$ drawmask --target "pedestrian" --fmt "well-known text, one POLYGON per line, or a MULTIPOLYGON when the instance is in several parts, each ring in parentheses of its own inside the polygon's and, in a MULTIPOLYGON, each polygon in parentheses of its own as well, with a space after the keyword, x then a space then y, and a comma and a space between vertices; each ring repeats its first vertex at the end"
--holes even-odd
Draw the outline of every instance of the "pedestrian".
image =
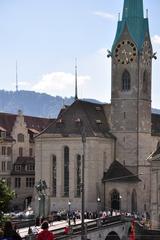
POLYGON ((69 232, 69 228, 70 227, 66 226, 64 228, 64 234, 68 234, 69 232))
POLYGON ((32 234, 33 232, 32 233, 32 229, 29 225, 28 234, 32 234))
POLYGON ((73 214, 73 220, 75 226, 76 224, 76 216, 77 215, 73 214))
POLYGON ((4 232, 3 237, 10 239, 9 238, 16 240, 22 240, 21 236, 14 230, 12 225, 11 221, 6 221, 4 227, 4 232))
POLYGON ((46 221, 44 221, 41 226, 41 228, 44 230, 42 231, 39 233, 38 232, 37 240, 54 240, 55 238, 53 233, 48 230, 49 226, 48 222, 46 221))

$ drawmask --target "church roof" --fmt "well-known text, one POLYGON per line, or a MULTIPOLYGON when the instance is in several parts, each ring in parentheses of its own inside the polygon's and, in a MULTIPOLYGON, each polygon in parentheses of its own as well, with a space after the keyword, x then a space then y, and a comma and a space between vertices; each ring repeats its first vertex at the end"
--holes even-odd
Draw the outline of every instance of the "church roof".
POLYGON ((105 182, 118 182, 116 181, 121 182, 136 182, 140 181, 140 180, 137 175, 135 175, 131 172, 124 166, 119 162, 115 160, 110 166, 107 172, 104 172, 103 178, 102 181, 105 182))
POLYGON ((144 18, 143 13, 143 0, 124 0, 124 3, 122 20, 118 22, 117 30, 114 42, 112 47, 112 51, 113 51, 115 46, 118 42, 120 40, 121 36, 127 26, 127 28, 131 37, 137 46, 138 49, 140 50, 142 47, 142 45, 146 36, 150 37, 149 33, 149 29, 148 18, 144 18))
POLYGON ((160 136, 160 114, 158 114, 152 113, 151 118, 151 124, 152 122, 151 128, 151 132, 153 136, 160 136))
POLYGON ((104 105, 80 100, 76 100, 72 105, 66 108, 66 110, 63 109, 56 120, 45 129, 41 134, 44 133, 48 133, 57 134, 63 137, 74 136, 80 136, 82 132, 82 125, 85 129, 85 133, 87 137, 113 137, 113 136, 109 131, 109 125, 104 112, 103 106, 104 105))

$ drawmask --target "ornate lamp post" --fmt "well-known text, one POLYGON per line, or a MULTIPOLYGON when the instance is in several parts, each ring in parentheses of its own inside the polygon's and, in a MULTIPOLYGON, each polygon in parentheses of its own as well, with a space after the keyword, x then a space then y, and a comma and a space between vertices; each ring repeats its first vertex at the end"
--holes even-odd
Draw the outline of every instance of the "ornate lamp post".
POLYGON ((40 178, 39 182, 35 185, 35 187, 37 191, 39 204, 38 209, 39 216, 43 216, 44 218, 45 214, 45 200, 46 192, 45 190, 47 189, 47 185, 45 181, 46 180, 41 180, 40 178))
POLYGON ((84 221, 84 217, 85 201, 85 191, 84 182, 85 162, 85 155, 86 139, 86 134, 84 125, 82 125, 82 130, 81 134, 83 147, 82 164, 82 172, 81 187, 81 215, 82 219, 81 224, 81 240, 86 240, 85 227, 84 221))
POLYGON ((68 201, 68 218, 69 228, 71 224, 70 223, 70 211, 71 203, 72 202, 68 201))

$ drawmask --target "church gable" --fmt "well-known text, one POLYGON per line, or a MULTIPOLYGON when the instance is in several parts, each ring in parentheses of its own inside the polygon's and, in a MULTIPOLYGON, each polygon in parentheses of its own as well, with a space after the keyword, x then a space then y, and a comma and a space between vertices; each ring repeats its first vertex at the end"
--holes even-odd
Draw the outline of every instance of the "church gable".
POLYGON ((102 181, 105 182, 118 182, 116 181, 121 182, 139 182, 140 180, 137 176, 132 173, 124 166, 119 162, 115 160, 110 166, 107 172, 104 172, 104 173, 102 181))

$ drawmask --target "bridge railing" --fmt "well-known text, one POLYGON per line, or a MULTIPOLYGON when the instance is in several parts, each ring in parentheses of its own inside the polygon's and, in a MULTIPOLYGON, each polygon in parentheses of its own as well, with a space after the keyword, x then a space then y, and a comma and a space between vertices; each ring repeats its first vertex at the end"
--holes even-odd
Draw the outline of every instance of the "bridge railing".
MULTIPOLYGON (((116 224, 121 223, 125 221, 131 221, 131 218, 126 217, 119 215, 118 216, 108 217, 104 219, 99 218, 99 219, 94 220, 90 220, 87 222, 85 222, 85 230, 86 234, 91 231, 95 230, 99 228, 104 228, 113 224, 116 225, 114 224, 118 223, 116 224)), ((64 239, 70 237, 68 236, 73 236, 80 235, 81 233, 81 223, 73 225, 71 225, 70 228, 68 226, 68 231, 66 232, 64 227, 57 229, 55 229, 51 232, 53 232, 57 240, 58 239, 64 239)), ((29 235, 28 235, 24 238, 22 238, 28 240, 32 240, 36 239, 36 235, 31 234, 29 235)))

